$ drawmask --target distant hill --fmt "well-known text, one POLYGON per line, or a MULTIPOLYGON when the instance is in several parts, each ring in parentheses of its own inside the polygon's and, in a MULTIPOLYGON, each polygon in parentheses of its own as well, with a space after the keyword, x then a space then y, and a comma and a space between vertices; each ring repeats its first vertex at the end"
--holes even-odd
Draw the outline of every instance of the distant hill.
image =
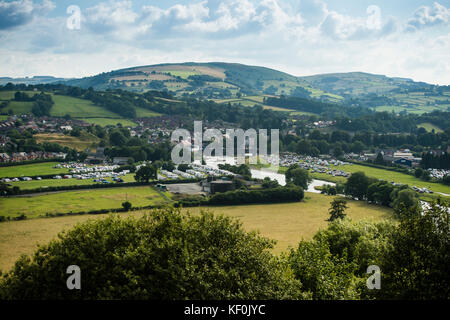
POLYGON ((395 77, 391 78, 384 75, 379 75, 360 72, 350 72, 348 73, 338 73, 324 74, 302 77, 299 78, 313 86, 322 90, 345 96, 355 96, 373 93, 380 94, 385 94, 396 89, 406 89, 429 88, 434 86, 423 82, 414 82, 412 79, 395 77))
POLYGON ((56 82, 61 81, 66 81, 70 79, 62 78, 58 78, 51 76, 35 76, 33 77, 18 78, 4 77, 0 77, 0 85, 4 85, 8 83, 19 84, 21 84, 20 83, 33 85, 38 84, 44 84, 56 82))
POLYGON ((263 96, 288 96, 331 103, 370 108, 379 111, 417 113, 431 112, 435 110, 444 111, 450 110, 450 86, 437 86, 405 78, 391 77, 361 72, 336 73, 299 77, 269 68, 233 63, 214 62, 208 63, 187 62, 183 63, 161 64, 135 67, 117 70, 79 79, 63 79, 46 76, 18 79, 0 78, 0 85, 10 82, 32 84, 58 82, 87 89, 91 87, 97 90, 118 89, 142 93, 152 90, 162 91, 168 90, 176 97, 188 96, 214 100, 221 103, 233 103, 248 106, 263 102, 263 96))
POLYGON ((86 88, 91 87, 102 90, 109 88, 118 88, 140 92, 151 90, 162 90, 166 89, 175 93, 180 96, 184 94, 192 94, 213 99, 220 99, 235 98, 240 95, 258 95, 262 94, 277 95, 289 95, 296 90, 306 90, 307 95, 316 98, 323 98, 335 102, 342 98, 311 87, 308 83, 292 75, 269 68, 232 63, 213 62, 209 63, 197 63, 189 62, 178 64, 163 64, 130 68, 113 71, 86 78, 70 80, 67 84, 86 88))

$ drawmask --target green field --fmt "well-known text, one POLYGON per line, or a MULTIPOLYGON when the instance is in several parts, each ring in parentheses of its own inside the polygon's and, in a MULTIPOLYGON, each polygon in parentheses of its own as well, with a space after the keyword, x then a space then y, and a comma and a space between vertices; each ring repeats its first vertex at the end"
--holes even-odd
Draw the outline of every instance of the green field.
POLYGON ((52 168, 59 162, 45 162, 41 163, 22 165, 6 167, 0 167, 0 178, 9 177, 23 177, 30 176, 47 175, 56 174, 54 175, 67 173, 70 171, 64 168, 56 169, 52 168))
POLYGON ((26 114, 30 114, 33 106, 33 102, 24 102, 14 101, 10 101, 9 105, 2 111, 7 112, 11 109, 13 113, 19 115, 26 114))
POLYGON ((143 108, 137 107, 135 107, 136 111, 136 114, 138 118, 147 118, 161 116, 161 114, 159 113, 154 112, 143 108))
POLYGON ((417 125, 418 128, 422 127, 423 128, 428 132, 432 132, 433 129, 435 133, 442 133, 443 131, 443 130, 436 126, 430 123, 422 123, 417 125))
POLYGON ((83 151, 86 149, 90 149, 91 151, 95 151, 97 144, 101 141, 98 137, 83 131, 79 137, 74 137, 69 135, 50 133, 37 134, 33 136, 36 139, 37 143, 49 142, 50 143, 56 143, 60 145, 75 149, 79 151, 83 151))
MULTIPOLYGON (((73 179, 45 179, 41 180, 24 181, 14 182, 10 182, 11 186, 18 186, 22 190, 26 190, 49 187, 66 186, 82 185, 86 185, 99 184, 90 179, 83 180, 73 179)), ((135 182, 134 174, 128 174, 120 178, 122 178, 126 182, 135 182)), ((105 178, 108 182, 114 183, 111 178, 105 178)))
MULTIPOLYGON (((304 201, 296 203, 255 205, 216 207, 210 208, 213 212, 236 218, 242 222, 245 229, 249 231, 260 231, 262 235, 278 241, 274 250, 277 254, 291 246, 296 246, 301 239, 310 239, 320 229, 324 229, 328 224, 326 220, 329 216, 327 211, 333 198, 334 197, 308 193, 304 201)), ((22 254, 31 254, 36 248, 38 243, 43 244, 55 238, 58 233, 88 219, 97 219, 106 217, 108 215, 79 215, 50 218, 36 219, 0 223, 0 269, 4 271, 10 269, 18 257, 22 254)), ((364 202, 348 200, 347 216, 355 221, 363 219, 374 221, 380 221, 384 219, 392 219, 392 213, 391 209, 368 204, 364 202)), ((147 210, 127 213, 122 213, 123 216, 142 216, 147 210)), ((192 208, 188 210, 194 213, 198 212, 200 208, 192 208)))
POLYGON ((80 120, 82 120, 88 123, 89 123, 102 126, 115 126, 119 123, 126 127, 127 126, 133 127, 137 126, 137 124, 131 120, 114 118, 80 118, 80 120))
MULTIPOLYGON (((56 95, 51 93, 54 104, 50 112, 51 116, 61 117, 67 114, 75 118, 83 117, 87 115, 87 114, 92 117, 113 117, 120 118, 120 116, 101 107, 94 105, 90 100, 76 98, 68 96, 56 95)), ((34 102, 25 102, 11 101, 9 105, 4 111, 12 110, 16 114, 23 114, 30 113, 34 102)), ((0 100, 10 100, 14 99, 15 91, 4 91, 0 93, 0 100)), ((32 96, 37 92, 31 91, 22 91, 32 96)))
MULTIPOLYGON (((0 91, 0 100, 5 101, 14 99, 14 97, 15 91, 0 91)), ((32 92, 28 92, 29 94, 32 92)))
POLYGON ((201 75, 201 73, 199 72, 187 70, 161 70, 161 72, 165 73, 169 73, 173 76, 176 77, 178 76, 184 79, 187 79, 189 76, 194 75, 201 75))
POLYGON ((152 188, 147 185, 142 187, 121 187, 102 189, 98 189, 71 191, 31 196, 24 196, 5 198, 0 198, 0 215, 13 218, 24 214, 29 218, 36 218, 40 216, 45 216, 46 213, 64 213, 106 209, 120 208, 122 203, 127 200, 131 202, 134 206, 141 206, 158 205, 167 202, 161 195, 152 188))
POLYGON ((91 117, 121 117, 116 114, 101 107, 95 105, 89 100, 75 98, 67 96, 56 95, 52 95, 52 98, 55 103, 50 112, 52 116, 63 116, 67 114, 75 118, 85 117, 87 114, 91 117))
POLYGON ((398 172, 381 169, 365 166, 353 164, 351 165, 339 166, 335 167, 336 169, 351 173, 359 171, 363 171, 367 176, 388 181, 393 181, 397 183, 407 184, 410 186, 424 187, 429 189, 435 192, 439 192, 447 194, 450 194, 450 186, 446 186, 442 184, 424 181, 417 178, 411 175, 405 174, 398 172))
POLYGON ((318 115, 310 112, 300 111, 293 111, 295 112, 291 112, 290 115, 295 116, 300 116, 304 115, 308 116, 315 115, 317 116, 318 115))
POLYGON ((9 119, 9 116, 5 115, 0 115, 0 121, 4 121, 9 119))

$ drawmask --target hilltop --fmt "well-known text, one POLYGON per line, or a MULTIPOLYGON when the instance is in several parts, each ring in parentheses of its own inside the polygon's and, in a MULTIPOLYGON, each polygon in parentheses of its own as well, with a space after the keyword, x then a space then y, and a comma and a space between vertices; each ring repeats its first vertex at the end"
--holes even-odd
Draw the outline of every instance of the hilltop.
MULTIPOLYGON (((334 104, 368 108, 378 111, 401 112, 421 114, 425 112, 450 110, 450 87, 433 85, 405 78, 391 77, 361 72, 335 73, 299 77, 270 68, 233 63, 216 62, 202 63, 187 62, 185 63, 171 63, 134 67, 102 73, 94 76, 77 79, 64 79, 49 77, 38 77, 18 79, 0 78, 0 83, 10 82, 31 84, 44 83, 61 83, 86 89, 91 87, 96 90, 118 89, 140 93, 151 91, 169 91, 174 98, 190 97, 213 100, 219 103, 239 104, 251 107, 257 104, 263 104, 265 108, 278 109, 277 104, 264 105, 265 98, 277 96, 288 96, 334 104)), ((285 105, 284 109, 298 110, 285 105)))

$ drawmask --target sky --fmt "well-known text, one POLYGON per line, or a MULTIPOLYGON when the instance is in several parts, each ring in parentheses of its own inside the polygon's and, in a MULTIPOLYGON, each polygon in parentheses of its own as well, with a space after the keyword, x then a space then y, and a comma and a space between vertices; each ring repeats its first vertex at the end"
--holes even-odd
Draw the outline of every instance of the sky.
POLYGON ((89 76, 122 68, 163 63, 224 61, 269 67, 297 76, 327 73, 359 71, 396 77, 403 77, 435 84, 450 85, 450 0, 429 1, 425 0, 197 0, 190 1, 172 0, 107 0, 103 1, 47 0, 0 0, 0 76, 19 77, 41 75, 49 75, 68 78, 89 76))

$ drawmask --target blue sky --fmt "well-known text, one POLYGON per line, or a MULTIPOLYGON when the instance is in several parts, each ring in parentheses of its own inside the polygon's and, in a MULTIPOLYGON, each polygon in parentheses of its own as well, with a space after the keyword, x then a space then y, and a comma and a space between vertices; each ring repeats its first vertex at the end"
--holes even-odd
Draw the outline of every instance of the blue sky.
POLYGON ((171 0, 108 0, 104 1, 46 0, 0 0, 0 76, 19 76, 50 75, 68 77, 87 76, 120 68, 168 62, 196 61, 200 62, 215 61, 235 62, 270 67, 298 76, 323 73, 359 71, 402 77, 439 84, 450 85, 450 1, 386 0, 202 0, 187 1, 171 0), (70 16, 66 9, 72 5, 78 6, 81 12, 79 29, 68 28, 67 21, 70 16))

